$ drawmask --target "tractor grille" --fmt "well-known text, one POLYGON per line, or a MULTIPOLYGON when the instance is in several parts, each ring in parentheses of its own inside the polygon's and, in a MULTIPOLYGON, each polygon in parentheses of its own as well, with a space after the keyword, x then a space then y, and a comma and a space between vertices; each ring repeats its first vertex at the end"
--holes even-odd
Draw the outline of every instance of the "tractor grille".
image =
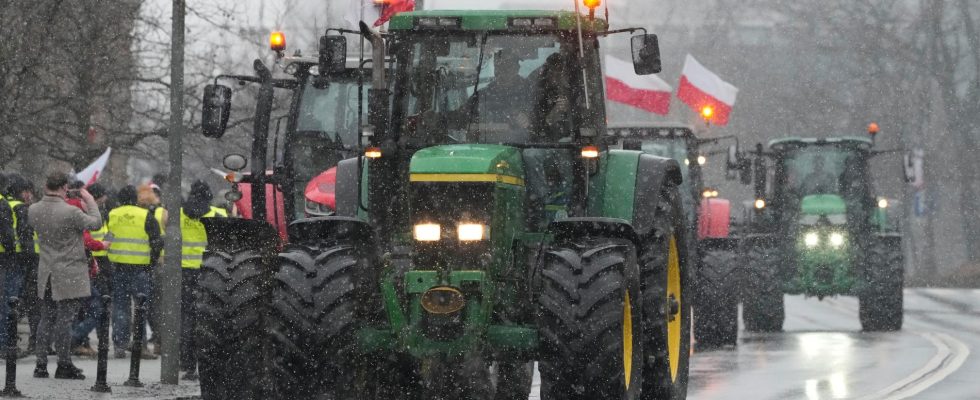
POLYGON ((410 191, 411 224, 426 223, 437 223, 441 226, 443 237, 439 242, 415 242, 415 268, 420 269, 436 268, 459 269, 482 269, 490 262, 490 252, 489 237, 481 241, 462 242, 457 239, 456 232, 457 225, 462 222, 491 225, 491 218, 494 205, 494 183, 476 182, 413 182, 410 191))

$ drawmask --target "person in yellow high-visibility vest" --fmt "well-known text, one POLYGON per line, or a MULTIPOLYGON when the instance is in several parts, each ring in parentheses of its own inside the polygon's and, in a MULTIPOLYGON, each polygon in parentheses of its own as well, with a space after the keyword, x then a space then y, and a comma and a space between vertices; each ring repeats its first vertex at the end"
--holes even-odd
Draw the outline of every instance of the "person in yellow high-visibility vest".
POLYGON ((85 309, 83 319, 76 321, 72 330, 73 355, 90 356, 98 355, 89 342, 89 336, 95 329, 102 315, 102 308, 101 295, 111 295, 111 264, 108 258, 108 244, 111 237, 108 233, 107 214, 106 204, 108 200, 107 189, 98 183, 93 183, 86 188, 94 199, 99 208, 103 221, 103 225, 100 229, 87 232, 92 240, 100 243, 104 246, 104 250, 90 249, 90 253, 98 267, 98 271, 95 277, 91 279, 92 295, 85 309))
POLYGON ((195 337, 194 333, 196 318, 195 302, 198 286, 198 277, 207 243, 207 237, 202 220, 206 218, 227 217, 227 212, 223 209, 209 205, 213 199, 212 192, 208 185, 199 180, 192 183, 190 192, 180 211, 180 215, 182 242, 182 291, 181 296, 180 369, 185 372, 184 379, 196 379, 197 361, 195 350, 195 337))
POLYGON ((108 233, 111 237, 108 258, 112 265, 113 318, 112 340, 117 358, 127 358, 126 351, 130 349, 131 299, 140 293, 150 298, 152 287, 152 267, 163 247, 160 223, 146 208, 137 206, 137 194, 135 186, 129 185, 120 190, 118 196, 119 206, 109 212, 108 221, 108 233))
MULTIPOLYGON (((23 176, 11 173, 8 177, 8 185, 3 190, 12 213, 12 221, 15 240, 15 244, 9 258, 10 262, 4 273, 2 299, 16 297, 21 298, 24 294, 25 276, 31 270, 35 275, 38 263, 38 252, 35 232, 28 219, 28 208, 33 201, 34 185, 23 176)), ((1 301, 0 306, 0 320, 5 328, 8 312, 8 306, 6 301, 1 301)), ((7 334, 7 329, 0 329, 0 346, 6 346, 7 334)), ((33 291, 27 290, 36 296, 36 286, 33 291)), ((30 335, 34 335, 33 329, 30 335)))

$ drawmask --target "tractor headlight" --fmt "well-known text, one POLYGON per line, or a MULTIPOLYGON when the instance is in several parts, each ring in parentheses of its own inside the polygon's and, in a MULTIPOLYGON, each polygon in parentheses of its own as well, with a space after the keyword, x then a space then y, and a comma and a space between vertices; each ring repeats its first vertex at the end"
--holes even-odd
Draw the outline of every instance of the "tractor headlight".
POLYGON ((844 243, 845 238, 843 233, 838 232, 834 232, 829 235, 829 242, 832 247, 837 248, 841 247, 844 243))
POLYGON ((809 232, 804 235, 804 243, 806 247, 811 248, 815 247, 819 245, 820 239, 818 233, 814 232, 809 232))
POLYGON ((413 232, 415 240, 420 241, 439 241, 441 237, 441 228, 439 224, 431 223, 421 223, 415 225, 413 232))
POLYGON ((457 227, 457 233, 459 241, 478 241, 486 239, 488 236, 488 228, 486 225, 477 223, 460 223, 457 227))

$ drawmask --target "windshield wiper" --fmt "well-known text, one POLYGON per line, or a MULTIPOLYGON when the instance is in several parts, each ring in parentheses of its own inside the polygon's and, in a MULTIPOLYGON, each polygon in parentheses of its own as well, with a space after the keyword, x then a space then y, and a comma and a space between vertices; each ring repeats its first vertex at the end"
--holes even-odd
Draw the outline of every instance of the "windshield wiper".
POLYGON ((476 77, 473 89, 474 92, 473 105, 474 110, 465 110, 469 113, 474 115, 468 115, 469 119, 467 123, 466 134, 466 139, 469 140, 471 134, 471 130, 474 120, 479 119, 479 102, 480 96, 479 87, 484 61, 485 47, 488 37, 488 33, 485 32, 482 36, 481 40, 479 56, 478 57, 478 64, 476 72, 476 77))

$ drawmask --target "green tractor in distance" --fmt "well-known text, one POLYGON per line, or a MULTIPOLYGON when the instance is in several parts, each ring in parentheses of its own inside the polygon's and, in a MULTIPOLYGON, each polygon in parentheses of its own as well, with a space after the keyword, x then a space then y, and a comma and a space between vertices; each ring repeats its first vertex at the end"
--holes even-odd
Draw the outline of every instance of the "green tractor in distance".
POLYGON ((621 147, 626 150, 639 150, 647 154, 671 158, 679 163, 684 180, 680 192, 685 208, 688 222, 699 229, 689 231, 688 243, 692 244, 691 252, 698 267, 695 275, 693 333, 699 347, 710 348, 736 344, 738 325, 737 253, 738 243, 737 238, 729 233, 731 212, 729 200, 718 198, 718 191, 704 184, 703 169, 709 157, 719 152, 708 148, 720 141, 734 139, 730 136, 702 139, 697 137, 690 126, 677 124, 632 123, 611 125, 608 131, 620 139, 621 147))
MULTIPOLYGON (((681 170, 675 161, 634 151, 610 149, 607 145, 598 38, 623 31, 610 31, 604 21, 565 11, 422 11, 396 14, 384 35, 361 28, 373 45, 373 88, 369 93, 370 126, 360 137, 362 156, 341 161, 337 168, 336 215, 294 221, 289 227, 289 244, 276 253, 273 228, 246 230, 207 225, 208 234, 234 236, 242 246, 222 252, 228 297, 242 305, 217 318, 250 331, 229 355, 232 378, 223 382, 221 394, 241 398, 313 398, 325 393, 344 398, 526 398, 530 385, 529 362, 538 360, 544 399, 678 399, 686 397, 690 328, 688 229, 680 199, 681 170)), ((633 36, 634 67, 642 75, 660 71, 660 61, 656 35, 633 36)), ((327 50, 344 47, 344 38, 323 37, 327 50)))
POLYGON ((859 298, 859 319, 864 331, 892 331, 901 329, 903 317, 903 295, 904 267, 901 236, 886 217, 887 201, 877 200, 872 191, 870 160, 880 152, 873 150, 873 140, 865 137, 821 138, 788 138, 770 141, 768 151, 760 144, 752 155, 756 195, 751 220, 741 233, 743 321, 747 330, 768 332, 781 330, 785 315, 783 293, 821 297, 852 294, 859 298))

